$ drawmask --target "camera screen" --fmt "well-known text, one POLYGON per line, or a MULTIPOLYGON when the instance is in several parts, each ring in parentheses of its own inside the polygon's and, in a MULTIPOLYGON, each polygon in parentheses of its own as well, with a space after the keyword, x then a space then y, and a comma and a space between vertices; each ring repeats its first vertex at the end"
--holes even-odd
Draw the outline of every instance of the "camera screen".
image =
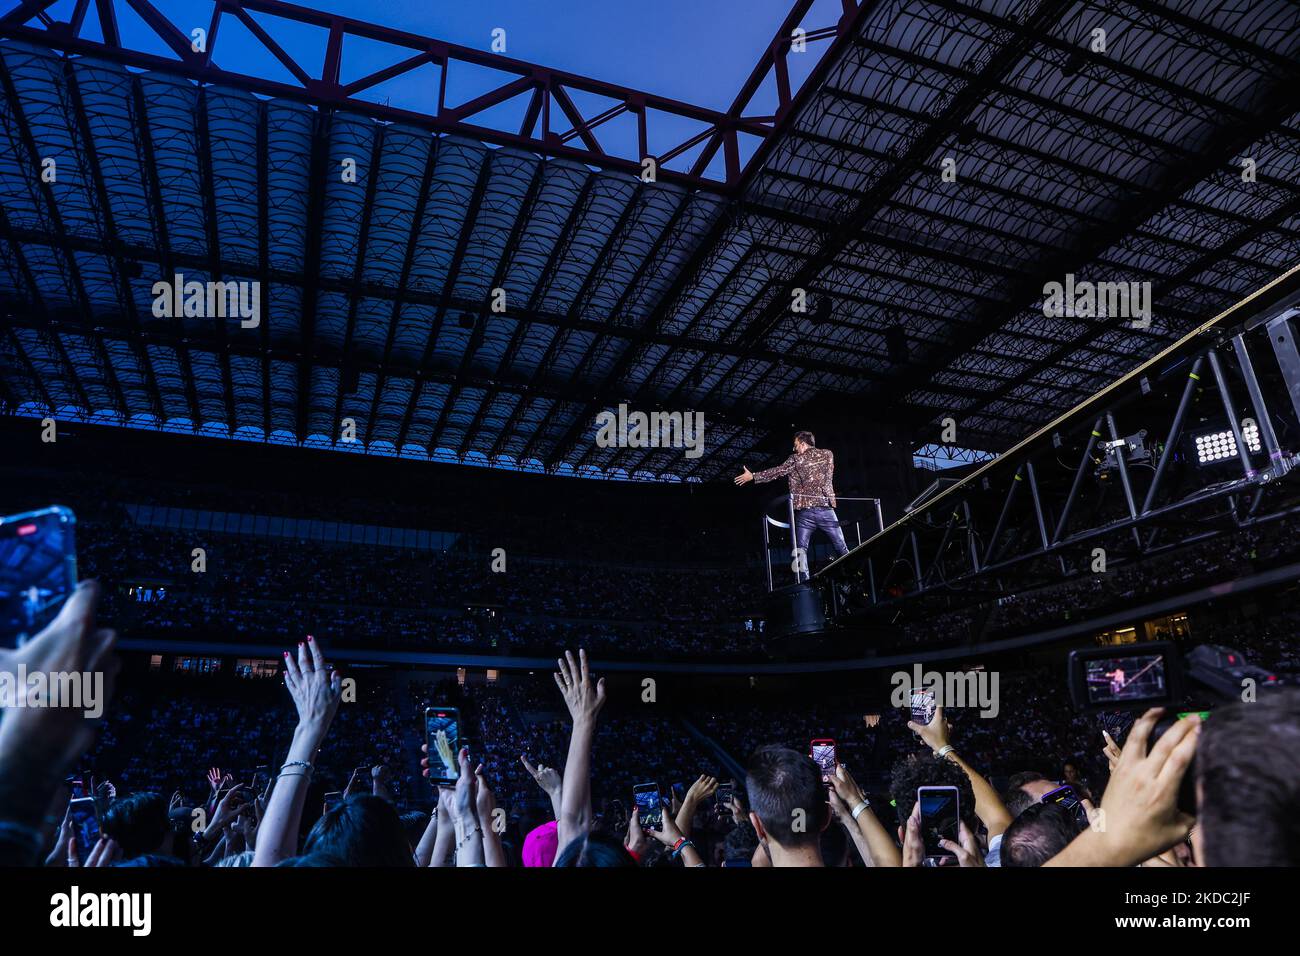
POLYGON ((72 800, 69 810, 69 819, 76 842, 78 856, 83 864, 99 840, 100 830, 95 804, 92 798, 72 800))
POLYGON ((429 778, 433 783, 452 783, 458 778, 457 752, 459 748, 458 712, 453 709, 429 708, 425 714, 426 736, 428 746, 429 778))
POLYGON ((811 757, 819 768, 824 778, 828 778, 835 773, 836 765, 836 749, 833 743, 818 743, 811 746, 811 757))
POLYGON ((634 798, 639 811, 639 820, 641 827, 649 829, 659 829, 662 822, 662 800, 657 788, 653 789, 638 789, 634 791, 634 798))
POLYGON ((0 523, 0 646, 13 646, 38 633, 55 615, 76 584, 72 513, 62 509, 46 511, 4 519, 0 523))
POLYGON ((913 691, 910 702, 911 710, 911 718, 914 723, 923 724, 929 724, 933 718, 936 706, 935 695, 932 691, 926 690, 913 691))
POLYGON ((1159 699, 1165 696, 1167 689, 1165 662, 1162 654, 1091 659, 1085 662, 1085 675, 1089 703, 1096 704, 1123 701, 1138 701, 1148 699, 1159 699))
POLYGON ((945 839, 956 843, 958 837, 958 796, 955 788, 923 790, 919 796, 921 808, 921 824, 926 856, 948 855, 949 851, 940 846, 940 840, 945 839))

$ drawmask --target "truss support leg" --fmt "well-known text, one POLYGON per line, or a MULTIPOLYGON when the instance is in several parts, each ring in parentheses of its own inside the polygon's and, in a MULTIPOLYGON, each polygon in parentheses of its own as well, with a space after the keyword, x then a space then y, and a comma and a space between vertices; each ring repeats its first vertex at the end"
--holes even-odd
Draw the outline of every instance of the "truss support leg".
POLYGON ((1153 505, 1172 451, 1181 433, 1184 419, 1199 382, 1199 374, 1204 362, 1203 357, 1198 357, 1193 363, 1169 432, 1160 456, 1153 479, 1143 503, 1142 514, 1149 513, 1153 505))

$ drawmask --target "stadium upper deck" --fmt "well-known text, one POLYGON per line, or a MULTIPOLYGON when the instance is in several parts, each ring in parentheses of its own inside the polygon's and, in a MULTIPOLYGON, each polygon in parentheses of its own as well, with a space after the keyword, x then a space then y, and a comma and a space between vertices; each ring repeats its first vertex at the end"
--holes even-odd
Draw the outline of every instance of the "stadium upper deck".
POLYGON ((26 1, 0 16, 0 315, 0 402, 6 409, 282 442, 334 443, 348 418, 365 450, 568 473, 707 479, 728 473, 817 396, 912 423, 917 444, 930 440, 941 417, 959 420, 962 444, 998 452, 1300 259, 1300 8, 1281 0, 1255 0, 1229 9, 1199 0, 1046 0, 799 2, 726 114, 266 0, 221 0, 203 53, 150 3, 26 1), (689 460, 673 449, 600 448, 593 440, 596 412, 619 405, 704 411, 709 429, 704 457, 689 460), (413 112, 366 100, 365 91, 418 66, 449 72, 462 61, 499 68, 506 78, 488 95, 413 112), (154 284, 178 273, 196 281, 259 282, 260 324, 153 315, 154 284), (1042 288, 1070 276, 1080 281, 1150 283, 1152 324, 1136 330, 1125 317, 1045 317, 1042 288), (291 80, 226 73, 218 69, 221 22, 263 33, 291 80), (388 69, 348 80, 342 43, 349 31, 415 49, 388 69), (276 23, 295 20, 327 37, 320 66, 299 64, 276 41, 276 23), (797 92, 789 83, 793 23, 826 52, 797 92), (126 9, 147 11, 158 49, 133 49, 113 26, 126 9), (659 164, 655 183, 637 176, 647 154, 659 164), (669 116, 670 138, 652 138, 653 117, 669 116), (505 289, 503 312, 492 311, 492 289, 505 289), (355 182, 338 174, 346 159, 356 160, 355 182), (802 288, 807 312, 790 308, 802 288))

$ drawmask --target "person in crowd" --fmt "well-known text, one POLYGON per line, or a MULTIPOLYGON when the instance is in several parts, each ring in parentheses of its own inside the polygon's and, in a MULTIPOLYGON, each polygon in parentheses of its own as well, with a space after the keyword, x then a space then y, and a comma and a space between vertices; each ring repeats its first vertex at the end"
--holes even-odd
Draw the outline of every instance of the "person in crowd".
MULTIPOLYGON (((706 759, 661 718, 636 723, 610 710, 606 680, 593 674, 586 649, 559 656, 549 706, 562 705, 569 721, 520 721, 512 696, 499 688, 412 687, 411 694, 453 700, 475 710, 484 733, 454 753, 455 781, 412 793, 401 779, 400 764, 428 766, 427 747, 399 743, 404 718, 383 704, 344 710, 343 677, 313 636, 283 654, 284 689, 231 707, 184 700, 155 703, 134 728, 109 721, 105 735, 117 749, 132 741, 150 756, 94 782, 73 775, 93 745, 97 722, 74 708, 14 707, 0 713, 0 866, 293 866, 482 867, 788 866, 889 867, 926 865, 917 791, 926 786, 956 787, 960 808, 957 839, 941 843, 957 866, 1292 866, 1300 864, 1300 688, 1269 689, 1256 700, 1219 707, 1205 725, 1195 713, 1173 720, 1155 708, 1138 717, 1119 746, 1107 731, 1094 730, 1094 745, 1111 772, 1093 807, 1075 748, 1041 749, 1042 767, 1062 765, 1065 782, 1081 797, 1084 813, 1042 797, 1062 784, 1032 771, 1013 774, 1000 797, 963 748, 982 755, 984 726, 958 722, 959 734, 941 708, 876 755, 897 757, 887 784, 900 826, 892 833, 844 762, 827 778, 804 752, 775 742, 755 747, 741 789, 720 800, 720 775, 688 763, 706 759), (684 781, 657 827, 643 827, 638 806, 626 812, 621 796, 646 777, 684 781), (80 846, 69 813, 72 782, 99 799, 101 836, 92 846, 80 846), (161 759, 149 744, 160 737, 172 758, 192 767, 159 787, 161 759), (191 804, 185 797, 209 766, 206 797, 191 804), (210 764, 219 752, 222 765, 249 768, 244 782, 210 764), (350 784, 327 809, 325 775, 335 786, 350 784), (563 755, 562 771, 530 755, 563 755), (215 741, 219 751, 194 749, 193 740, 215 741), (321 767, 330 757, 346 772, 321 767), (288 719, 278 717, 287 691, 288 719)), ((130 699, 114 702, 118 671, 114 632, 98 627, 99 586, 80 584, 45 630, 19 648, 0 651, 0 674, 77 671, 104 675, 103 705, 135 714, 130 699)), ((730 742, 741 725, 775 737, 811 738, 794 714, 777 714, 773 725, 716 714, 706 726, 730 742)), ((1020 730, 1036 741, 1041 728, 1026 711, 1000 727, 1011 741, 1020 730)), ((549 705, 528 697, 530 712, 549 705)))
POLYGON ((1000 865, 1010 867, 1039 867, 1059 853, 1082 831, 1078 815, 1067 810, 1058 804, 1036 802, 1025 808, 1015 819, 1004 833, 1001 844, 1000 865))
POLYGON ((750 810, 749 817, 758 839, 773 867, 815 867, 825 865, 821 854, 820 835, 832 819, 819 767, 808 756, 785 747, 770 745, 758 749, 750 759, 745 785, 750 810))

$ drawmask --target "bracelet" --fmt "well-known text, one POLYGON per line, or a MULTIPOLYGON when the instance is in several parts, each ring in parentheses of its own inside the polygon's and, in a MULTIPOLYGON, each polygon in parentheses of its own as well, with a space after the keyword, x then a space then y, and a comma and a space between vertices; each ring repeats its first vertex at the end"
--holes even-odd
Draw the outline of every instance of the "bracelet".
POLYGON ((476 825, 472 831, 466 834, 466 835, 456 846, 455 850, 457 852, 469 842, 476 833, 481 837, 483 831, 482 831, 481 827, 476 825))
POLYGON ((286 768, 296 766, 303 767, 307 772, 311 772, 314 769, 311 763, 303 761, 298 761, 288 761, 282 765, 281 772, 283 772, 286 768))
POLYGON ((681 838, 675 845, 670 855, 674 858, 678 858, 687 846, 694 848, 693 842, 685 838, 681 838))
POLYGON ((955 752, 955 748, 953 745, 949 744, 942 747, 935 752, 935 759, 942 759, 950 753, 955 752))
POLYGON ((864 797, 860 803, 856 805, 851 814, 853 820, 857 820, 860 815, 870 807, 869 800, 864 797))

